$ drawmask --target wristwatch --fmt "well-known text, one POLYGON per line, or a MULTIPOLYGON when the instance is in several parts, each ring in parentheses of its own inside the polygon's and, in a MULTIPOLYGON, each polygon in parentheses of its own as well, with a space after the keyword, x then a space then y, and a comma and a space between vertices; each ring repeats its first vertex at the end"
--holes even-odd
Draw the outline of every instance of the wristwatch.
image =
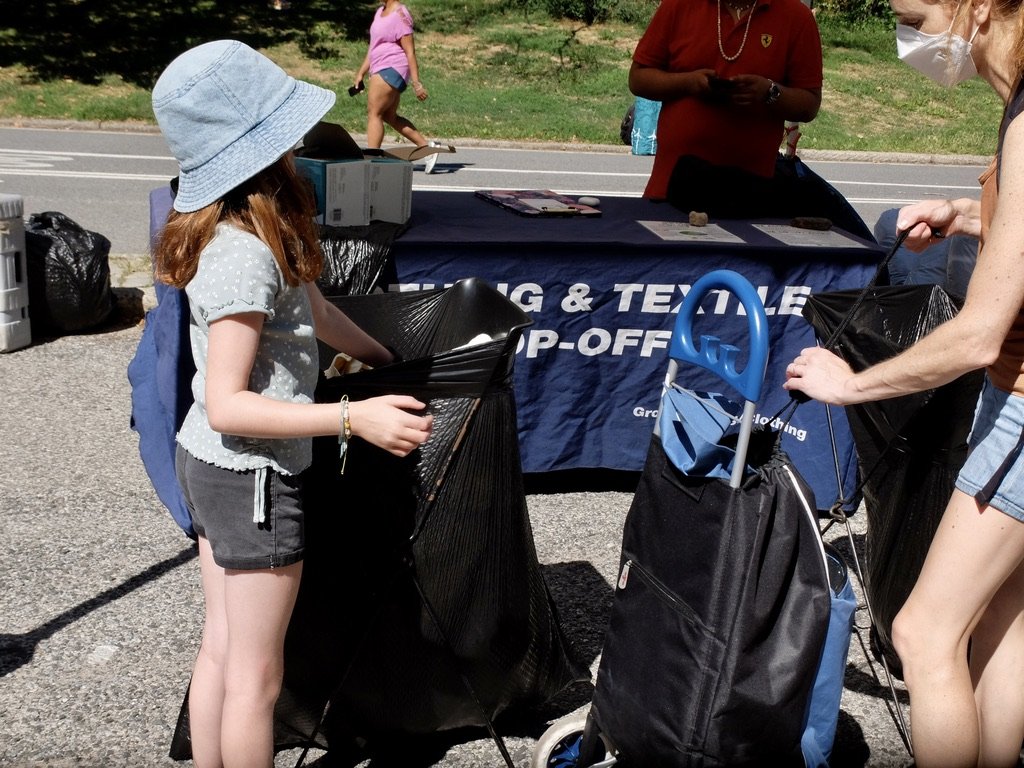
POLYGON ((776 102, 781 97, 781 90, 779 85, 774 82, 770 82, 770 85, 765 97, 764 101, 766 105, 770 105, 776 102))

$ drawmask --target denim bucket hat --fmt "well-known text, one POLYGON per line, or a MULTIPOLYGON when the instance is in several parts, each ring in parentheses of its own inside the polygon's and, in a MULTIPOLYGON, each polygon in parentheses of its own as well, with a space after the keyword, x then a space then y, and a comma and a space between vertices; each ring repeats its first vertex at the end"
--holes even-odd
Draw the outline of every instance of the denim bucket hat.
POLYGON ((152 95, 153 110, 161 130, 180 168, 178 188, 173 207, 184 214, 201 209, 269 166, 294 147, 333 105, 337 96, 333 92, 293 78, 266 57, 239 41, 224 40, 206 43, 186 51, 169 64, 155 84, 152 95))

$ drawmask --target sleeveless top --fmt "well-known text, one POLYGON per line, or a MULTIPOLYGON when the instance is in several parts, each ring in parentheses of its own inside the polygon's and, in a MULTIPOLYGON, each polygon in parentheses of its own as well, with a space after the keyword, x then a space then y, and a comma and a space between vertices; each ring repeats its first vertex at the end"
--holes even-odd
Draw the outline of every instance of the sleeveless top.
MULTIPOLYGON (((1001 347, 998 358, 988 369, 988 374, 994 385, 1005 391, 1024 397, 1024 301, 1001 347)), ((981 204, 981 240, 980 249, 982 252, 994 214, 997 199, 1001 157, 1005 135, 1010 124, 1024 109, 1024 78, 1019 78, 1013 94, 1006 106, 1000 128, 996 155, 991 164, 978 179, 982 185, 981 204)))

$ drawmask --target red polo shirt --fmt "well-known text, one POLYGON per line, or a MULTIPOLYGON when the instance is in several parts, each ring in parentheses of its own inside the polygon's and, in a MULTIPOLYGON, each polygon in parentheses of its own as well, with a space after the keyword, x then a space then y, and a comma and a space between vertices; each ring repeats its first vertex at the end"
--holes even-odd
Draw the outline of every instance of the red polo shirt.
MULTIPOLYGON (((814 89, 822 86, 822 57, 820 37, 814 16, 800 0, 758 0, 743 44, 748 19, 745 15, 737 24, 719 0, 662 0, 634 53, 633 60, 639 64, 673 72, 685 72, 712 67, 721 78, 745 74, 758 74, 785 86, 814 89), (722 47, 727 55, 740 54, 734 61, 727 61, 719 51, 717 25, 721 17, 722 47)), ((675 162, 681 155, 692 154, 715 164, 737 167, 768 178, 773 175, 777 153, 783 137, 784 121, 759 110, 741 109, 692 97, 663 102, 657 128, 657 153, 644 197, 664 198, 675 162)))

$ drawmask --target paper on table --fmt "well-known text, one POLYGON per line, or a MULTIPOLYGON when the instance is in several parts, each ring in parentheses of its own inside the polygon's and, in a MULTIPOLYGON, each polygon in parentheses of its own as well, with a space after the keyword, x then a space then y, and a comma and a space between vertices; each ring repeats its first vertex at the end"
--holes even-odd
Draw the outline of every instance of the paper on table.
POLYGON ((519 198, 520 202, 530 207, 543 212, 563 212, 570 213, 577 212, 578 208, 575 205, 561 202, 557 200, 549 198, 519 198))
POLYGON ((819 230, 795 227, 783 224, 754 224, 753 226, 765 234, 790 246, 817 247, 857 247, 862 248, 867 246, 835 229, 819 230))
POLYGON ((674 221, 641 221, 637 222, 665 241, 696 241, 731 243, 741 243, 745 242, 742 238, 730 232, 715 224, 709 224, 702 227, 692 226, 686 222, 674 221))

